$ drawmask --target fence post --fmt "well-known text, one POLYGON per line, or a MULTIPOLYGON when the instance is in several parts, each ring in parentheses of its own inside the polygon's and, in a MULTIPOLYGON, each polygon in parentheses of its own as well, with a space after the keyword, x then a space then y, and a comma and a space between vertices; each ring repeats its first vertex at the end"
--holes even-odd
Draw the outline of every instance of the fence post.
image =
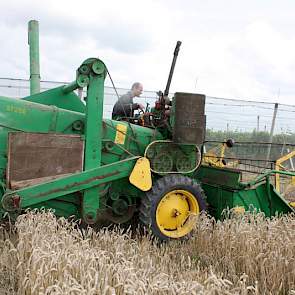
POLYGON ((269 142, 270 142, 268 146, 267 157, 266 156, 267 161, 269 160, 270 156, 271 148, 272 144, 273 136, 275 125, 276 118, 278 107, 278 103, 275 103, 273 116, 272 121, 271 129, 270 133, 270 137, 269 142))

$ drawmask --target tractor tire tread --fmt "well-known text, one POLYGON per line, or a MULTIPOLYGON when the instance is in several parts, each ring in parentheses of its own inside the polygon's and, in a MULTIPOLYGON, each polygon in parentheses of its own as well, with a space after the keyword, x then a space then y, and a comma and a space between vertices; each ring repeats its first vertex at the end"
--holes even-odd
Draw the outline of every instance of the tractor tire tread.
POLYGON ((146 192, 144 197, 142 199, 141 204, 139 208, 139 219, 142 224, 150 230, 153 236, 159 240, 166 241, 171 239, 163 234, 159 229, 156 224, 156 219, 155 214, 157 206, 164 195, 168 192, 172 190, 179 189, 183 189, 191 191, 197 199, 200 207, 200 211, 204 211, 207 207, 206 200, 206 196, 198 181, 190 177, 177 174, 170 174, 163 177, 155 181, 153 186, 150 191, 146 192))

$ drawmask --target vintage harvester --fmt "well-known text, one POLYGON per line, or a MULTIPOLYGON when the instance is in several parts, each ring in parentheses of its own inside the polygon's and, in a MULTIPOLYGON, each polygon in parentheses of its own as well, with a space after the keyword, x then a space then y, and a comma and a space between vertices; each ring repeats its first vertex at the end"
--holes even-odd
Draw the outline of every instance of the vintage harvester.
POLYGON ((179 239, 189 236, 201 211, 206 210, 216 218, 220 218, 225 208, 234 208, 239 211, 255 208, 268 216, 295 211, 277 192, 269 180, 269 173, 251 182, 245 183, 240 182, 240 171, 232 169, 201 165, 202 151, 205 135, 205 95, 177 92, 171 101, 167 98, 172 75, 180 43, 178 42, 175 51, 166 91, 160 94, 155 106, 150 112, 131 118, 120 120, 103 119, 104 81, 108 72, 103 60, 88 57, 77 69, 75 79, 72 83, 19 99, 8 97, 0 97, 0 217, 4 218, 8 213, 12 216, 16 216, 28 208, 52 208, 57 216, 74 217, 88 224, 96 224, 106 221, 116 223, 129 222, 135 215, 159 240, 179 239), (84 102, 75 91, 86 87, 87 93, 84 102))

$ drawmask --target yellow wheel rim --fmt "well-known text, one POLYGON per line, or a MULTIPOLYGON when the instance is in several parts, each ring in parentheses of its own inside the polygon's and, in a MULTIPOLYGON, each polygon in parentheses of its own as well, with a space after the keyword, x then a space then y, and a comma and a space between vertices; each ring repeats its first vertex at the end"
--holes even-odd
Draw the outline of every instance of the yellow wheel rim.
POLYGON ((185 190, 174 190, 164 195, 164 196, 159 203, 156 210, 156 219, 157 225, 161 232, 168 237, 173 238, 180 238, 188 234, 193 229, 194 223, 192 217, 198 215, 200 212, 199 205, 196 199, 193 194, 185 190))

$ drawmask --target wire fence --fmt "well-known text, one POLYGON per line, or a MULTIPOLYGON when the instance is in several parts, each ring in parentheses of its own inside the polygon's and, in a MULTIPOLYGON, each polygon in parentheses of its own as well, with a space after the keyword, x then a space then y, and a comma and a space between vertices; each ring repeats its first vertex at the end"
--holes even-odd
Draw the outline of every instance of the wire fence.
MULTIPOLYGON (((252 132, 253 130, 270 132, 275 107, 275 103, 271 103, 259 101, 241 100, 214 97, 206 96, 206 106, 205 110, 207 118, 207 128, 216 131, 221 131, 252 132)), ((295 132, 295 105, 278 104, 278 108, 275 123, 274 134, 291 134, 295 132)), ((0 78, 0 95, 9 97, 20 98, 28 96, 30 91, 29 80, 23 79, 0 78)), ((118 98, 115 91, 112 87, 105 86, 104 115, 105 118, 110 118, 113 106, 118 98)), ((140 103, 153 105, 157 98, 156 91, 144 91, 140 98, 135 98, 134 101, 140 103)), ((41 91, 43 91, 66 84, 68 82, 45 81, 41 81, 41 91)), ((121 88, 116 88, 119 95, 126 93, 129 89, 121 88)), ((85 92, 82 94, 85 96, 85 92)))
MULTIPOLYGON (((253 142, 236 142, 232 145, 227 145, 226 142, 221 143, 217 141, 206 141, 204 148, 204 152, 203 163, 211 166, 215 166, 223 168, 231 168, 241 172, 241 181, 248 181, 252 180, 259 175, 269 172, 271 170, 278 170, 290 172, 295 172, 295 161, 294 156, 295 144, 284 143, 284 144, 253 142)), ((281 192, 288 193, 288 196, 295 200, 294 182, 292 176, 288 175, 281 175, 279 183, 276 183, 274 174, 272 174, 270 179, 273 184, 276 184, 276 188, 281 192)))

